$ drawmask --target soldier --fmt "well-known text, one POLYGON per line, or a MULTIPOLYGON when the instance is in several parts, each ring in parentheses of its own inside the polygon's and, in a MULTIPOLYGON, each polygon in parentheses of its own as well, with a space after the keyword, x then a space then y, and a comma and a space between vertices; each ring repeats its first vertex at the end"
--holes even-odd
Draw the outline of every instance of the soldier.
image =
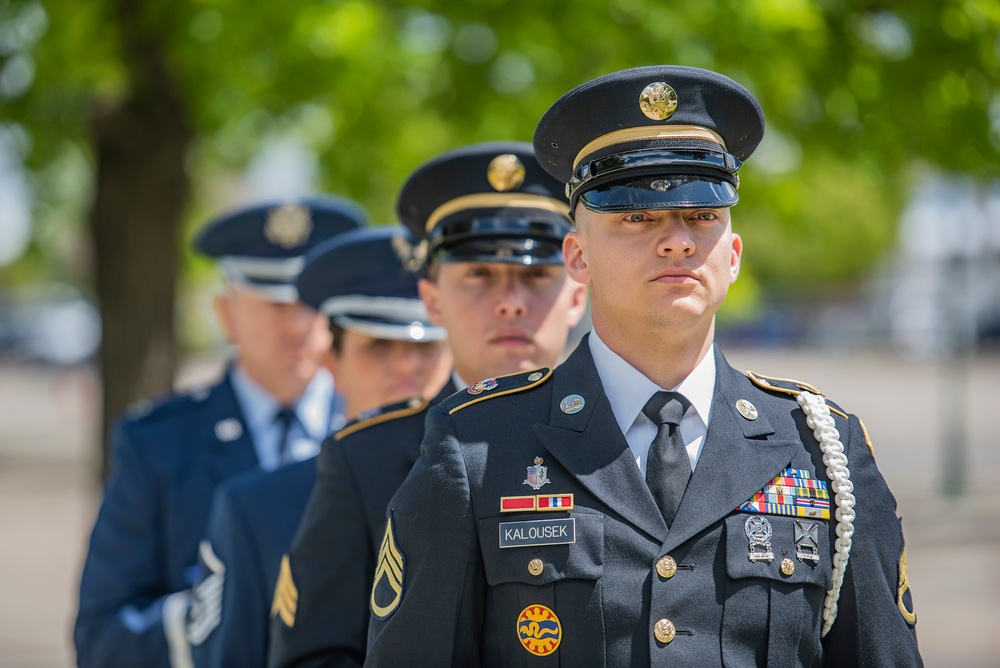
POLYGON ((96 521, 82 575, 74 636, 79 666, 189 666, 191 657, 184 626, 192 585, 195 581, 199 539, 204 537, 212 496, 222 480, 255 467, 272 470, 281 464, 313 456, 324 438, 345 421, 330 373, 320 367, 331 345, 326 319, 298 301, 294 281, 307 251, 321 241, 364 225, 366 215, 351 201, 334 198, 308 198, 260 205, 221 217, 204 229, 195 242, 196 249, 217 260, 227 280, 225 292, 216 298, 216 311, 236 354, 221 380, 211 388, 167 399, 145 412, 134 412, 119 423, 113 445, 115 468, 96 521))
MULTIPOLYGON (((431 325, 417 291, 417 277, 403 267, 396 249, 412 247, 408 232, 399 227, 365 228, 336 237, 310 253, 296 283, 301 300, 329 318, 333 336, 332 368, 337 387, 345 395, 345 414, 354 419, 385 405, 417 397, 434 397, 446 382, 451 366, 442 328, 431 325)), ((290 545, 316 477, 315 460, 309 459, 269 472, 250 472, 225 483, 216 496, 207 538, 199 547, 203 579, 196 585, 188 630, 196 666, 238 666, 246 668, 266 665, 270 605, 283 555, 290 545)))
POLYGON ((581 319, 585 306, 585 287, 568 279, 560 252, 562 240, 571 227, 560 183, 539 168, 529 143, 489 143, 467 147, 440 156, 417 169, 404 186, 398 200, 398 214, 415 235, 427 240, 413 252, 414 268, 426 256, 428 277, 420 281, 420 292, 432 320, 445 327, 456 365, 450 384, 435 398, 415 405, 408 401, 383 408, 378 414, 352 423, 325 443, 319 457, 317 482, 274 596, 270 666, 361 665, 365 654, 370 588, 383 531, 386 505, 418 457, 427 410, 458 389, 477 395, 499 381, 492 377, 555 363, 565 347, 568 331, 581 319))
POLYGON ((903 539, 894 500, 874 462, 864 427, 807 384, 735 372, 714 344, 714 316, 739 272, 743 243, 731 226, 729 208, 738 202, 736 172, 763 137, 763 114, 751 93, 724 75, 692 67, 652 66, 617 72, 584 84, 562 97, 543 115, 535 134, 536 155, 547 171, 565 183, 577 227, 564 241, 563 254, 570 276, 590 286, 594 330, 559 368, 503 378, 477 396, 457 394, 430 411, 421 457, 391 502, 371 600, 368 665, 549 666, 919 666, 903 539))

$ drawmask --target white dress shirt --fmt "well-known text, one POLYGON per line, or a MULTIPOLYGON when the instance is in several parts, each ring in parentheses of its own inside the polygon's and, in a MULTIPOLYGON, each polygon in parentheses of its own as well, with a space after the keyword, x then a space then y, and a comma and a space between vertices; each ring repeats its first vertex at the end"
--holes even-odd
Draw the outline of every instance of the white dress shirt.
POLYGON ((593 330, 589 338, 589 347, 599 376, 616 419, 641 471, 645 475, 649 447, 659 428, 642 413, 642 409, 654 393, 666 389, 681 393, 691 403, 679 426, 693 470, 700 456, 710 420, 716 377, 714 343, 692 372, 676 388, 661 388, 613 351, 593 330))
POLYGON ((264 470, 271 471, 286 463, 303 460, 318 454, 322 442, 331 432, 331 421, 338 416, 331 414, 334 391, 333 378, 329 372, 322 369, 318 371, 297 402, 294 408, 297 419, 291 424, 288 435, 289 445, 286 462, 281 460, 281 450, 282 426, 275 420, 280 407, 276 400, 265 390, 252 380, 237 363, 231 373, 232 385, 255 449, 260 467, 264 470))

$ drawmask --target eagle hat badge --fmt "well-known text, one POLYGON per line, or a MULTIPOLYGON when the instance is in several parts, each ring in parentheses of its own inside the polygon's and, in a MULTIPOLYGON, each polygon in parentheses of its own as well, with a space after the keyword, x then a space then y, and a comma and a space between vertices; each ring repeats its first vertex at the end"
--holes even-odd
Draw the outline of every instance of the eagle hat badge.
POLYGON ((304 245, 308 240, 313 228, 311 214, 308 208, 297 204, 285 204, 270 210, 265 226, 264 231, 266 238, 276 245, 286 249, 291 249, 304 245))

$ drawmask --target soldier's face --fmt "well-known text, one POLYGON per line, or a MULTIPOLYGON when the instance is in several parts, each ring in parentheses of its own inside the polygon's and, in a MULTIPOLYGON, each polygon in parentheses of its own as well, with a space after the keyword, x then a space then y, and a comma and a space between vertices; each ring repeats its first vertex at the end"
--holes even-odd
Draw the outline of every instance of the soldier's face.
POLYGON ((280 400, 294 400, 311 380, 328 354, 332 341, 326 318, 302 303, 281 303, 270 301, 252 292, 234 286, 216 299, 216 309, 229 341, 237 347, 237 356, 240 363, 253 380, 280 400))
POLYGON ((342 330, 339 353, 334 353, 331 363, 337 389, 345 395, 347 418, 354 419, 359 413, 387 404, 396 403, 415 396, 434 397, 446 383, 451 367, 451 356, 444 342, 415 342, 375 338, 356 331, 342 330))
POLYGON ((731 230, 729 209, 676 209, 614 213, 596 213, 579 206, 576 213, 577 229, 566 237, 563 250, 567 268, 573 278, 590 286, 594 324, 599 334, 632 338, 640 328, 648 332, 667 326, 680 335, 686 327, 699 332, 710 332, 715 313, 724 301, 729 287, 738 277, 743 241, 731 230))
POLYGON ((563 266, 527 266, 498 263, 444 263, 439 266, 436 281, 420 280, 420 293, 432 320, 446 329, 458 372, 466 382, 472 383, 482 379, 556 364, 566 344, 569 329, 579 321, 584 311, 586 296, 585 287, 570 280, 563 266))

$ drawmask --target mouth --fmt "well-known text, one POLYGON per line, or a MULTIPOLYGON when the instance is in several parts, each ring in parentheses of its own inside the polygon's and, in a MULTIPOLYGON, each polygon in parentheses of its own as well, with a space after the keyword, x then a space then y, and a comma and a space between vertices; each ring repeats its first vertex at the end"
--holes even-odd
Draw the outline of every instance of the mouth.
POLYGON ((533 338, 521 329, 516 329, 511 328, 498 331, 489 337, 488 341, 491 345, 508 346, 525 346, 533 344, 533 338))
POLYGON ((680 285, 691 283, 697 283, 699 280, 693 271, 683 268, 668 268, 660 271, 653 275, 649 282, 680 285))

